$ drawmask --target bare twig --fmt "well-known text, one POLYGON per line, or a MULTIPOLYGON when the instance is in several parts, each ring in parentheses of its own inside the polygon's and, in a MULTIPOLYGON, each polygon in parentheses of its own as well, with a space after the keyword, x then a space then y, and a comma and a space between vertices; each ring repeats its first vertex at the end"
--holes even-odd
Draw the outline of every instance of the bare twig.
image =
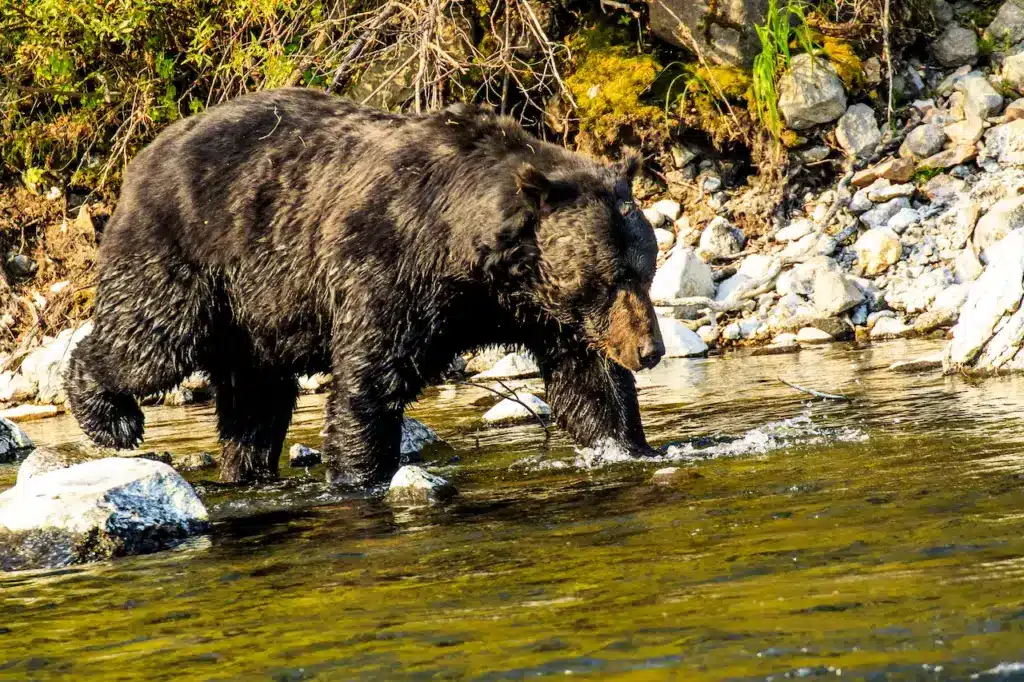
POLYGON ((794 389, 819 398, 852 402, 852 399, 844 395, 826 393, 811 389, 805 388, 787 381, 779 376, 778 380, 782 383, 794 389))
POLYGON ((550 430, 539 415, 529 406, 524 402, 518 398, 517 394, 502 381, 499 379, 494 379, 507 393, 502 392, 485 385, 477 383, 462 381, 457 381, 453 383, 484 389, 504 399, 510 400, 517 403, 526 409, 533 417, 541 428, 544 430, 546 439, 550 437, 550 430))

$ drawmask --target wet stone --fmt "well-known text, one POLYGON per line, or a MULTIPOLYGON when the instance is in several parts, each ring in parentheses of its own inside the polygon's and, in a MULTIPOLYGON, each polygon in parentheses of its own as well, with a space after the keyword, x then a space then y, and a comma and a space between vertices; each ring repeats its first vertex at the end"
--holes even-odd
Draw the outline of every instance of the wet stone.
POLYGON ((294 443, 289 450, 289 464, 291 467, 300 468, 310 467, 318 465, 322 462, 322 455, 320 451, 300 443, 294 443))
POLYGON ((437 504, 450 499, 456 495, 456 490, 453 485, 443 478, 429 472, 418 466, 407 465, 400 468, 393 477, 386 495, 386 500, 391 504, 396 506, 411 507, 428 506, 437 504))

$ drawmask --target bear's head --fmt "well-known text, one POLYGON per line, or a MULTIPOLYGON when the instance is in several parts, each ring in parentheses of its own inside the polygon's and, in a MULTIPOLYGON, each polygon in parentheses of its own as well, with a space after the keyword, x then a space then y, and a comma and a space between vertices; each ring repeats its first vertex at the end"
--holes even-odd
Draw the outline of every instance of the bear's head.
POLYGON ((535 245, 530 266, 529 292, 538 305, 562 325, 571 325, 589 344, 623 367, 634 371, 655 366, 666 352, 649 291, 655 273, 657 245, 653 229, 633 200, 631 187, 640 159, 631 152, 620 162, 609 166, 586 161, 558 166, 546 173, 528 162, 519 167, 516 177, 518 192, 529 208, 535 245))

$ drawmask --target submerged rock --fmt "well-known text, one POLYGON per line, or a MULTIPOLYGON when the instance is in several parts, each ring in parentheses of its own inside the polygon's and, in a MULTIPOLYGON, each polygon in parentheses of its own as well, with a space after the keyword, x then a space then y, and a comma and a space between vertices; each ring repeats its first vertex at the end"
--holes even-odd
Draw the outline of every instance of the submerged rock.
POLYGON ((213 455, 207 452, 198 452, 177 456, 172 459, 172 466, 179 471, 195 471, 213 468, 217 466, 216 460, 213 455))
POLYGON ((296 468, 302 468, 315 466, 320 464, 322 460, 322 452, 300 443, 294 443, 289 450, 289 466, 296 468))
POLYGON ((430 427, 411 417, 404 417, 403 422, 400 449, 400 455, 405 459, 420 452, 428 445, 441 442, 438 436, 430 427))
POLYGON ((35 447, 33 442, 18 425, 0 416, 0 463, 12 462, 32 451, 35 447))
POLYGON ((413 507, 433 505, 446 501, 456 495, 457 491, 448 481, 417 466, 406 465, 400 468, 393 477, 386 495, 386 500, 393 505, 413 507))
POLYGON ((207 511, 189 484, 168 465, 143 459, 103 458, 28 477, 0 496, 0 570, 11 570, 62 566, 160 550, 177 544, 186 537, 206 530, 210 526, 207 511))

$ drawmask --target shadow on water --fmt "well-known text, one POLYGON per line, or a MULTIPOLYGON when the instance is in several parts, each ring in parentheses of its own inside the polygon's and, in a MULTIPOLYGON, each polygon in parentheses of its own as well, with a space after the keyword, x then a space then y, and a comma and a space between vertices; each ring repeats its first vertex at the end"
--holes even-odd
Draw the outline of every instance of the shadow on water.
MULTIPOLYGON (((321 470, 285 470, 281 482, 248 488, 219 486, 210 471, 189 476, 217 520, 211 533, 163 553, 68 569, 0 575, 0 679, 280 679, 447 679, 512 680, 572 675, 625 679, 748 680, 831 677, 880 680, 1024 679, 1024 380, 1004 377, 978 382, 932 374, 898 375, 884 370, 892 361, 936 350, 933 342, 900 342, 859 349, 838 345, 794 355, 670 361, 638 378, 649 438, 666 449, 659 461, 608 465, 600 456, 580 456, 558 431, 548 442, 534 423, 490 430, 480 427, 480 390, 461 385, 432 389, 412 411, 454 446, 459 463, 450 465, 451 451, 427 456, 462 492, 449 506, 417 511, 394 510, 375 497, 341 495, 324 490, 321 470), (778 379, 853 398, 850 403, 816 401, 779 383, 778 379), (667 464, 684 470, 669 486, 650 483, 651 471, 667 464)), ((147 447, 181 453, 215 449, 214 417, 209 407, 148 409, 147 447)), ((302 399, 288 441, 319 444, 322 398, 302 399)), ((82 437, 70 418, 27 424, 30 435, 40 444, 61 445, 82 437)), ((15 468, 0 468, 0 486, 12 484, 15 468)))

